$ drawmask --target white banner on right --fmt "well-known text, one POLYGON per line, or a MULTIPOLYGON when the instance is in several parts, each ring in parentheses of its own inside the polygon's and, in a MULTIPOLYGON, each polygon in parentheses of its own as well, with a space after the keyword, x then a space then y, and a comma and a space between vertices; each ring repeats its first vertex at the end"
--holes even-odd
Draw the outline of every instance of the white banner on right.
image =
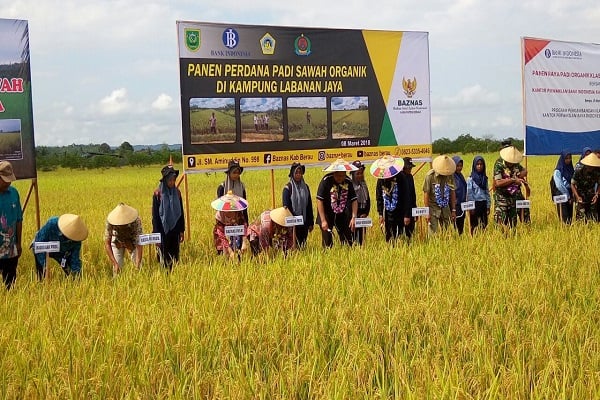
POLYGON ((525 137, 525 154, 530 155, 559 154, 564 151, 579 155, 585 147, 600 148, 600 45, 533 38, 521 38, 522 58, 525 137))

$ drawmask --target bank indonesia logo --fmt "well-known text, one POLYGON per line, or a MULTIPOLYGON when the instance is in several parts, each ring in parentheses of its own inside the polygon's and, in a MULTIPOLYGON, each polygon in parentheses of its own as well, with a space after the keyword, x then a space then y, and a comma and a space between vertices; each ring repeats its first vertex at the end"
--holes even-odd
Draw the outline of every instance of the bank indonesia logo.
POLYGON ((545 52, 545 57, 547 58, 551 58, 552 54, 551 55, 551 51, 550 49, 546 49, 545 52))
POLYGON ((325 161, 326 157, 326 152, 324 151, 319 151, 318 154, 318 161, 325 161))
POLYGON ((222 39, 224 46, 230 49, 233 49, 238 45, 239 41, 239 36, 236 30, 232 28, 229 28, 224 31, 222 35, 222 39))

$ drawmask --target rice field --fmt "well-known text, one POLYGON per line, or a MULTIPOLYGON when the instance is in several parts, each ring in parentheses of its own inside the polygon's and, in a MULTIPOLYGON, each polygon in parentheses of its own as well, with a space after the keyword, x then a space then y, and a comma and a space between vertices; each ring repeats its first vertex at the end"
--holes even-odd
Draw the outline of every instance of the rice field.
MULTIPOLYGON (((182 262, 168 275, 157 266, 152 249, 146 249, 141 272, 126 263, 124 272, 114 279, 102 243, 105 216, 122 200, 140 210, 145 232, 151 231, 151 197, 162 167, 40 172, 38 178, 42 223, 50 216, 68 212, 81 214, 91 232, 83 247, 83 275, 80 281, 67 280, 54 262, 48 282, 36 282, 31 251, 25 251, 19 264, 16 288, 0 294, 0 392, 5 399, 126 398, 289 398, 306 399, 389 398, 516 399, 600 399, 600 307, 599 224, 560 225, 550 198, 548 182, 556 157, 530 157, 527 162, 532 191, 532 223, 506 235, 492 225, 475 237, 448 232, 406 244, 387 245, 379 228, 370 229, 365 247, 321 249, 319 232, 311 233, 307 250, 267 260, 245 258, 237 264, 216 256, 212 243, 213 212, 209 206, 224 173, 188 175, 190 232, 182 248, 182 262)), ((242 178, 247 188, 251 219, 271 206, 271 171, 245 171, 242 178)), ((34 199, 29 200, 25 214, 23 248, 27 247, 36 230, 34 199)), ((280 205, 281 188, 287 181, 288 170, 274 170, 276 207, 280 205)), ((305 176, 314 197, 322 169, 309 167, 305 176)), ((421 187, 428 165, 415 176, 418 200, 422 204, 421 187)), ((31 181, 16 182, 23 203, 31 181)), ((497 153, 485 156, 489 175, 497 153)), ((465 174, 470 173, 472 154, 465 158, 465 174)), ((367 177, 372 197, 376 180, 367 177)))

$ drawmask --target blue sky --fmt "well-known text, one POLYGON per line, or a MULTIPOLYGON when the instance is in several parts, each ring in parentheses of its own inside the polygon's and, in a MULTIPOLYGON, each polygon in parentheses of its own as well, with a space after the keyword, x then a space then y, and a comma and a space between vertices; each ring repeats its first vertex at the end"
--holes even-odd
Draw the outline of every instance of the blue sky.
POLYGON ((58 145, 98 143, 117 145, 125 141, 135 144, 181 143, 181 133, 176 20, 229 23, 429 32, 431 91, 432 139, 469 133, 474 136, 519 137, 523 136, 522 111, 520 36, 595 43, 600 42, 600 2, 588 0, 573 2, 549 0, 500 1, 496 0, 425 0, 420 2, 400 0, 344 1, 300 0, 293 2, 266 0, 247 2, 152 0, 144 1, 78 0, 53 1, 41 0, 0 0, 3 18, 29 20, 35 135, 37 145, 58 145))

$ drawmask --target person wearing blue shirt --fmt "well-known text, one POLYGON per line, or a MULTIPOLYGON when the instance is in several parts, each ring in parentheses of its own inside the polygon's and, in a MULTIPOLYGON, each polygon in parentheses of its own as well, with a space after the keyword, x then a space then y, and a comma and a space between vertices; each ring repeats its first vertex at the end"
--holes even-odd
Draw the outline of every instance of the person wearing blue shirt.
MULTIPOLYGON (((86 225, 78 215, 70 214, 64 214, 59 217, 55 216, 51 217, 40 230, 36 233, 34 242, 48 242, 57 241, 61 244, 58 252, 49 253, 49 257, 55 259, 60 265, 66 275, 80 276, 81 272, 81 261, 80 256, 81 246, 81 242, 87 238, 88 232, 86 225)), ((41 281, 46 275, 46 253, 38 253, 34 254, 37 274, 41 281)))
POLYGON ((470 175, 467 179, 467 201, 475 201, 475 209, 470 211, 470 230, 472 235, 478 226, 482 229, 486 228, 491 207, 491 197, 489 191, 488 176, 487 178, 486 171, 485 160, 479 155, 474 158, 472 166, 472 170, 470 175))
POLYGON ((457 215, 454 223, 460 236, 463 234, 464 228, 464 224, 466 215, 462 208, 461 204, 466 201, 466 196, 467 186, 465 178, 462 172, 463 167, 464 163, 460 156, 456 155, 457 156, 452 157, 456 165, 456 169, 454 175, 455 187, 456 203, 457 215))
POLYGON ((568 200, 566 203, 560 203, 556 205, 558 214, 564 223, 569 224, 571 223, 573 215, 573 193, 571 187, 571 182, 574 172, 574 167, 572 161, 572 154, 567 152, 562 152, 560 156, 553 174, 551 184, 551 196, 566 195, 568 200))
POLYGON ((16 272, 18 264, 18 260, 22 252, 21 242, 23 214, 18 191, 10 184, 16 180, 11 163, 7 161, 1 161, 0 165, 0 267, 3 280, 7 290, 11 288, 16 279, 16 272))

